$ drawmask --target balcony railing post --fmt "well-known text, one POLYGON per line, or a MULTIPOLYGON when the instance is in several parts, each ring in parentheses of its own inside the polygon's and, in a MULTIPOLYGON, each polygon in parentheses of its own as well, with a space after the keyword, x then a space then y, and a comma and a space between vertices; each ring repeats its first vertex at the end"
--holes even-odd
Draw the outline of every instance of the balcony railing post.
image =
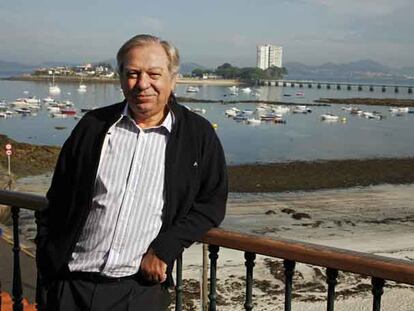
POLYGON ((246 270, 246 296, 245 305, 244 303, 245 310, 249 311, 253 309, 252 297, 253 283, 253 269, 255 265, 254 261, 256 257, 255 253, 247 252, 246 251, 244 256, 246 260, 245 262, 246 270))
POLYGON ((335 287, 337 283, 338 271, 339 270, 328 268, 327 267, 326 273, 326 277, 327 275, 326 281, 328 285, 328 292, 327 305, 327 309, 328 311, 332 311, 334 310, 335 292, 335 287))
POLYGON ((372 284, 373 304, 373 311, 380 311, 381 307, 381 297, 383 293, 383 289, 384 285, 385 284, 384 279, 378 278, 373 277, 371 282, 372 284))
POLYGON ((291 311, 291 301, 292 287, 292 283, 295 265, 295 261, 285 260, 284 261, 284 266, 285 272, 284 270, 285 276, 285 306, 284 310, 287 311, 291 311))
POLYGON ((19 216, 20 208, 12 206, 11 211, 12 211, 13 227, 13 251, 14 255, 13 274, 13 284, 12 288, 13 296, 13 311, 23 311, 23 306, 22 301, 23 299, 21 274, 20 263, 20 254, 19 231, 19 216))
POLYGON ((176 311, 182 311, 182 299, 183 289, 182 270, 182 254, 180 254, 176 261, 176 288, 175 286, 176 297, 175 301, 176 305, 176 311))
POLYGON ((217 277, 216 279, 217 267, 217 262, 219 247, 215 245, 209 245, 208 250, 209 248, 210 255, 209 253, 210 263, 210 287, 209 302, 210 300, 209 309, 211 311, 216 311, 216 302, 217 298, 216 289, 217 277))

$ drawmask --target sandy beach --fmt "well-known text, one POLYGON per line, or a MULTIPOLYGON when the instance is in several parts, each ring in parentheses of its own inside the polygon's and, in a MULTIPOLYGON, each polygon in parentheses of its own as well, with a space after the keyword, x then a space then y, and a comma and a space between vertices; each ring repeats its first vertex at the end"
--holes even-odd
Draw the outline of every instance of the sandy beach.
MULTIPOLYGON (((225 229, 277 238, 286 238, 398 258, 414 262, 414 184, 402 185, 385 185, 311 191, 302 191, 271 193, 230 193, 227 214, 222 226, 225 229)), ((218 264, 218 310, 243 310, 245 273, 243 253, 227 249, 220 249, 218 264)), ((254 294, 255 310, 283 310, 283 281, 281 273, 282 261, 274 258, 258 256, 256 260, 254 294)), ((326 291, 324 269, 298 263, 294 279, 294 289, 293 310, 318 310, 325 309, 326 291)), ((340 273, 338 280, 336 310, 370 310, 372 302, 370 291, 370 279, 347 273, 340 273)), ((201 244, 195 244, 184 253, 185 305, 184 310, 199 310, 199 284, 202 261, 201 244)), ((386 284, 382 310, 410 310, 409 306, 414 303, 414 287, 390 282, 386 284)), ((18 185, 19 191, 28 192, 39 191, 39 187, 35 186, 27 179, 18 185)), ((30 299, 30 282, 26 282, 28 287, 26 294, 30 299)), ((3 281, 3 289, 8 290, 7 283, 3 281)))

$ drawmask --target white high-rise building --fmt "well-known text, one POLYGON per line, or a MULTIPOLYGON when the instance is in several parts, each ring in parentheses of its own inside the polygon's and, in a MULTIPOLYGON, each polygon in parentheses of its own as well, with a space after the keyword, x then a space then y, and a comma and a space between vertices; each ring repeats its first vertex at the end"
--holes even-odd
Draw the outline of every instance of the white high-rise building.
POLYGON ((264 70, 272 66, 275 66, 281 68, 282 66, 282 58, 283 48, 278 46, 272 45, 258 45, 257 48, 257 67, 262 69, 264 70))

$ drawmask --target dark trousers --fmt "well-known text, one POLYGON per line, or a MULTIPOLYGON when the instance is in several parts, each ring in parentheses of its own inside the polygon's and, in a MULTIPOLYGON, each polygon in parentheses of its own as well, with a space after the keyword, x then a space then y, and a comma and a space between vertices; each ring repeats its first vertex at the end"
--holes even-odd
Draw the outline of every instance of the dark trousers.
POLYGON ((145 311, 166 311, 170 302, 169 290, 159 284, 146 284, 136 279, 132 278, 119 279, 118 281, 104 282, 74 278, 66 278, 54 282, 48 291, 46 311, 145 311))

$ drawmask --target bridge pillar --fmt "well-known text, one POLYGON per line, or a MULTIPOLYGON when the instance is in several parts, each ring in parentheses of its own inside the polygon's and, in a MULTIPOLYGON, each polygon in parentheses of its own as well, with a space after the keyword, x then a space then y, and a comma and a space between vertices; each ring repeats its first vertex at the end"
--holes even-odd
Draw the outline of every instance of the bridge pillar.
POLYGON ((308 88, 312 88, 312 84, 310 82, 308 85, 308 88))
POLYGON ((283 82, 283 87, 286 87, 287 86, 286 82, 283 82))
POLYGON ((399 88, 397 87, 395 87, 394 92, 397 93, 399 92, 399 88))
POLYGON ((351 85, 347 85, 347 89, 348 91, 352 90, 352 86, 351 85))
POLYGON ((382 86, 381 90, 382 92, 386 92, 386 87, 384 86, 382 86))
POLYGON ((413 93, 413 91, 411 87, 408 88, 408 93, 411 94, 413 93))
POLYGON ((374 91, 374 87, 372 86, 370 86, 369 89, 372 93, 374 91))
POLYGON ((295 82, 291 82, 291 86, 292 88, 295 87, 295 82))
POLYGON ((338 89, 336 90, 341 90, 341 85, 339 84, 337 84, 336 88, 338 89))
POLYGON ((303 84, 301 83, 299 83, 299 87, 302 88, 303 88, 303 84))
POLYGON ((358 91, 362 91, 363 89, 363 88, 360 84, 358 87, 358 91))
POLYGON ((327 89, 331 89, 331 88, 330 84, 327 84, 326 87, 327 89))
POLYGON ((317 86, 318 89, 321 89, 321 84, 318 83, 317 86))

